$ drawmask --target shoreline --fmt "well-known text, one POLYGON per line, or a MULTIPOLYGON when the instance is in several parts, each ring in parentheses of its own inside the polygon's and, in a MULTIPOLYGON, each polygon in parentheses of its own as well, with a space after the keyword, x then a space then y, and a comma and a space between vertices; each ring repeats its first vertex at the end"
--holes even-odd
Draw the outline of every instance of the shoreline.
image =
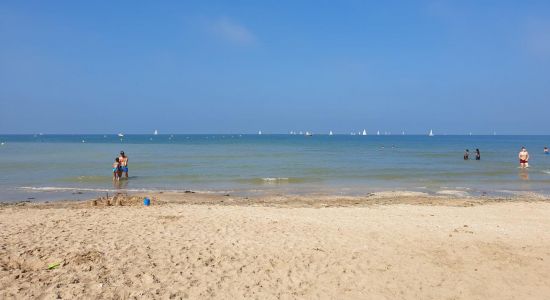
POLYGON ((187 299, 260 298, 265 299, 294 298, 401 299, 513 299, 517 298, 544 299, 550 292, 550 251, 550 198, 524 196, 512 198, 427 196, 420 194, 379 193, 360 197, 334 196, 265 195, 260 197, 246 197, 218 194, 162 193, 151 195, 151 207, 143 206, 142 195, 136 194, 82 201, 59 201, 47 203, 0 204, 0 298, 120 298, 187 299), (49 270, 49 264, 60 264, 49 270))
POLYGON ((50 203, 71 201, 78 202, 109 196, 120 195, 129 195, 152 196, 156 195, 173 196, 193 194, 202 195, 229 195, 233 197, 247 199, 259 199, 265 202, 265 198, 280 197, 293 197, 322 199, 335 198, 361 199, 365 198, 414 197, 440 199, 490 199, 507 201, 511 199, 550 199, 550 193, 539 191, 492 190, 473 190, 469 188, 454 188, 442 187, 437 190, 428 190, 423 188, 409 189, 387 189, 381 188, 368 191, 356 191, 332 189, 328 190, 321 190, 314 192, 310 190, 275 189, 237 190, 216 190, 162 189, 105 189, 67 187, 19 187, 15 190, 29 190, 26 199, 7 198, 0 201, 0 205, 23 203, 50 203))

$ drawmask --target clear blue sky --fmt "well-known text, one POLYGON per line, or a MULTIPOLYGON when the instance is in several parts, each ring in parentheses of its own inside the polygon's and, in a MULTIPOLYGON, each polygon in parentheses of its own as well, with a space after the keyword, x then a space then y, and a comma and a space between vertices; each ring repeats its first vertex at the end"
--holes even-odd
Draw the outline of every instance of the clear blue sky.
POLYGON ((437 133, 478 133, 550 134, 550 1, 177 1, 4 1, 0 1, 0 133, 150 133, 155 129, 167 133, 285 132, 292 130, 347 133, 357 130, 426 133, 431 127, 437 133))

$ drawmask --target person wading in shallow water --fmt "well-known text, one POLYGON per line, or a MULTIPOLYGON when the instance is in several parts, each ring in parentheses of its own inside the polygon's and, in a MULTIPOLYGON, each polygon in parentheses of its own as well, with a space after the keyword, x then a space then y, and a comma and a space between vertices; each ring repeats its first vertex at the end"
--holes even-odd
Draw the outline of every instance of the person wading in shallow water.
POLYGON ((475 158, 476 160, 480 160, 481 159, 480 150, 478 149, 476 149, 476 154, 475 158))
POLYGON ((518 156, 520 163, 520 167, 523 168, 528 168, 529 166, 528 162, 529 160, 529 154, 525 147, 522 147, 520 152, 519 152, 518 156))
POLYGON ((128 158, 123 151, 120 152, 119 160, 121 167, 122 171, 125 173, 125 177, 128 178, 128 158))
POLYGON ((466 149, 464 155, 464 160, 469 160, 469 149, 466 149))

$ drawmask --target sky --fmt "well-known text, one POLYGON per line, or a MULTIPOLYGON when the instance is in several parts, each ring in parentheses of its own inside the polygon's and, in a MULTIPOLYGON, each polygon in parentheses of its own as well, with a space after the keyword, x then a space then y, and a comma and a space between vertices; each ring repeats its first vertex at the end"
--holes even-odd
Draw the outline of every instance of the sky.
POLYGON ((150 133, 157 128, 160 133, 276 133, 298 131, 348 133, 352 131, 425 133, 432 129, 434 133, 459 134, 550 134, 550 1, 262 1, 19 1, 1 0, 0 5, 0 133, 150 133))

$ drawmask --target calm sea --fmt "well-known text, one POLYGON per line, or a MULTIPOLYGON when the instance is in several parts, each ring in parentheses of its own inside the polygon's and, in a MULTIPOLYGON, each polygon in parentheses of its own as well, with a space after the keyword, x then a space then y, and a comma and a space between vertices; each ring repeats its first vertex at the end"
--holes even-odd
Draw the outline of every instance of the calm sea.
POLYGON ((123 138, 112 135, 0 135, 0 183, 0 201, 80 199, 121 190, 135 191, 164 190, 218 192, 243 194, 271 192, 292 193, 357 194, 385 190, 411 190, 431 193, 464 192, 470 194, 532 192, 550 194, 550 155, 543 155, 543 146, 550 146, 550 136, 384 136, 316 135, 309 137, 298 135, 127 135, 123 138), (129 158, 130 179, 114 184, 112 180, 111 165, 120 150, 125 151, 129 158), (531 156, 529 170, 519 170, 517 154, 521 146, 527 146, 531 156), (475 148, 480 148, 482 156, 481 161, 464 161, 462 155, 467 147, 473 155, 475 148))

